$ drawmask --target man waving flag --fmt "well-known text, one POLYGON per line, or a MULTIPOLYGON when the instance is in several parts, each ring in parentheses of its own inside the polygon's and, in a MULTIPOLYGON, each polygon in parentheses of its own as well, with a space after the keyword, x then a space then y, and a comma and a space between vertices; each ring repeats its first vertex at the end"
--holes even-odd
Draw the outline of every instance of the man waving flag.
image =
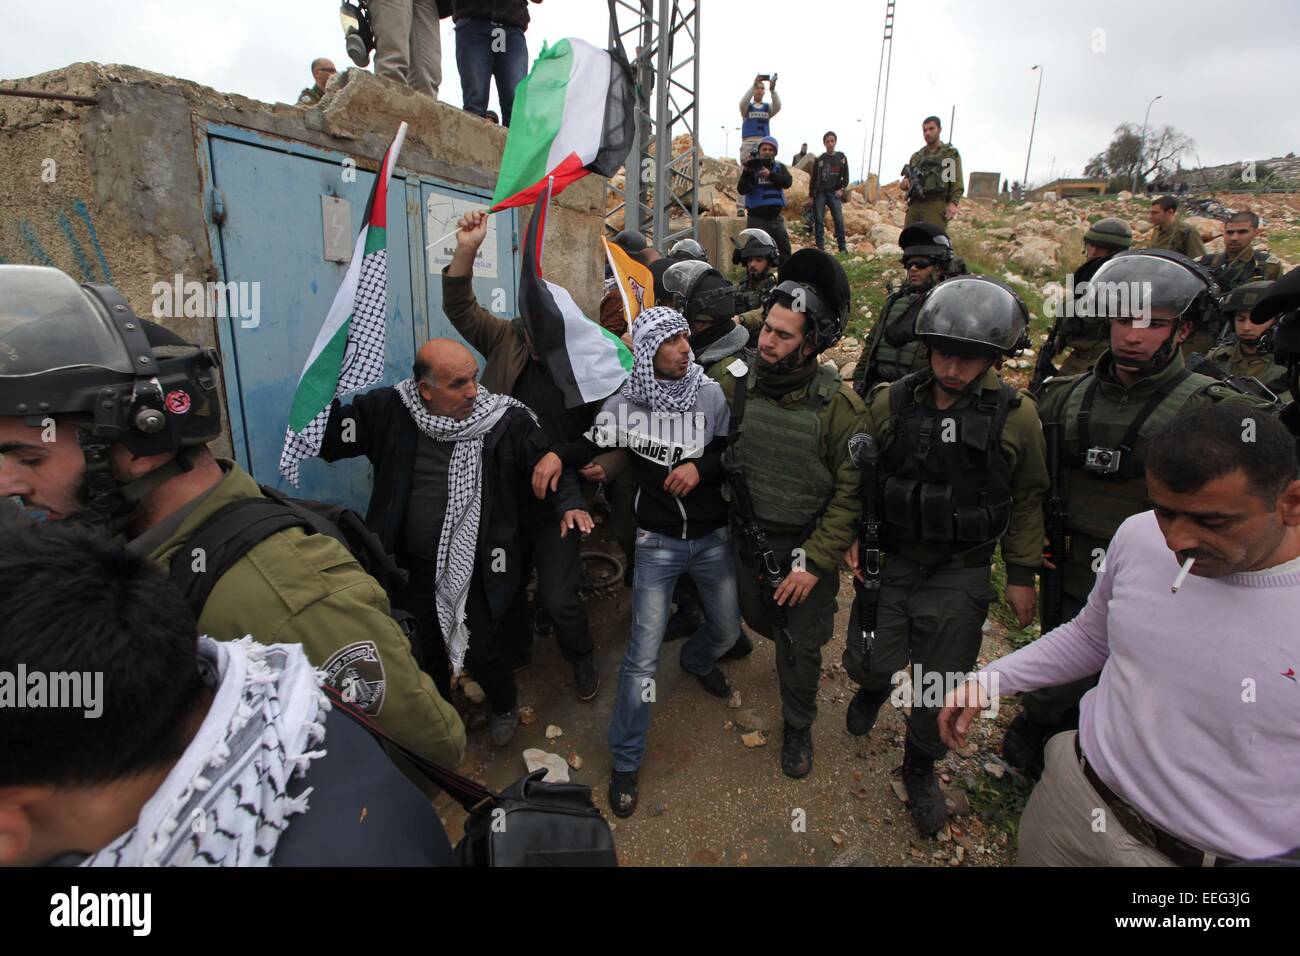
POLYGON ((548 178, 536 202, 528 227, 522 255, 522 273, 519 290, 519 308, 524 325, 533 346, 546 364, 553 380, 563 391, 567 409, 605 399, 619 388, 633 367, 633 355, 618 337, 584 315, 566 289, 544 279, 541 272, 542 251, 549 202, 552 192, 548 178))
POLYGON ((349 266, 305 364, 293 398, 279 470, 284 477, 297 487, 301 460, 318 455, 332 399, 380 381, 384 368, 388 281, 386 242, 386 215, 388 186, 407 131, 407 123, 402 122, 391 145, 386 150, 367 204, 364 223, 357 238, 349 266))

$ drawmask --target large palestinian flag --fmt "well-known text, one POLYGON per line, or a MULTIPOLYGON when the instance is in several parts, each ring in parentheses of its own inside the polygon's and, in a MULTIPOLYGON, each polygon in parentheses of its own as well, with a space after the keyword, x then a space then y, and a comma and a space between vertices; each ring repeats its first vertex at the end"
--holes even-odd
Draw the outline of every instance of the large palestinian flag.
POLYGON ((550 179, 555 180, 551 191, 556 194, 590 172, 612 177, 624 163, 631 148, 634 129, 634 96, 631 70, 621 50, 605 51, 579 39, 567 38, 552 47, 544 46, 527 77, 516 88, 512 117, 491 211, 523 205, 535 201, 550 179))
POLYGON ((552 193, 548 179, 543 184, 529 223, 522 255, 522 273, 518 297, 521 316, 534 348, 546 364, 554 382, 563 389, 567 409, 606 398, 622 385, 633 367, 633 355, 619 338, 583 314, 567 290, 542 278, 541 265, 548 206, 552 193))
POLYGON ((306 361, 293 398, 279 468, 281 475, 298 486, 300 461, 319 454, 331 403, 335 398, 379 381, 384 371, 388 282, 386 243, 386 217, 388 186, 407 131, 407 123, 402 122, 382 161, 368 200, 362 228, 357 237, 349 266, 306 361))

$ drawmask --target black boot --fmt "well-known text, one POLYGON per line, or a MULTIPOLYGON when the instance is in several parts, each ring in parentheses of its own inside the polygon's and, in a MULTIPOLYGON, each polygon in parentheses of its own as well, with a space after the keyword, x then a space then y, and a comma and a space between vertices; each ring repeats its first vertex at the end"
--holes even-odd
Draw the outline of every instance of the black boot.
POLYGON ((702 610, 698 604, 681 603, 668 620, 666 627, 664 641, 668 642, 688 637, 694 635, 704 623, 704 618, 702 610))
POLYGON ((932 837, 943 829, 947 821, 946 803, 933 768, 934 759, 923 754, 908 740, 905 745, 904 759, 901 770, 904 785, 908 796, 911 815, 921 837, 932 837))
POLYGON ((1035 779, 1041 776, 1044 766, 1044 750, 1047 740, 1065 727, 1036 720, 1023 710, 1013 720, 1006 731, 1002 746, 1002 755, 1008 764, 1035 779))
POLYGON ((813 749, 811 727, 799 729, 785 723, 781 762, 784 775, 798 779, 805 777, 811 772, 813 761, 813 749))
POLYGON ((871 689, 861 687, 850 701, 846 716, 847 731, 854 736, 863 736, 869 733, 876 723, 880 708, 891 692, 891 688, 871 689))

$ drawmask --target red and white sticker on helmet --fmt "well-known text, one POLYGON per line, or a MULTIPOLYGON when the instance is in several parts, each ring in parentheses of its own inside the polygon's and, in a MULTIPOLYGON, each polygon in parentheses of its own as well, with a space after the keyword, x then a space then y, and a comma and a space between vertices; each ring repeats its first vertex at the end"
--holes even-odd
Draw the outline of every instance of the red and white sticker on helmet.
POLYGON ((165 398, 165 405, 168 411, 177 415, 182 415, 187 413, 191 406, 191 400, 189 394, 183 390, 177 389, 168 393, 165 398))

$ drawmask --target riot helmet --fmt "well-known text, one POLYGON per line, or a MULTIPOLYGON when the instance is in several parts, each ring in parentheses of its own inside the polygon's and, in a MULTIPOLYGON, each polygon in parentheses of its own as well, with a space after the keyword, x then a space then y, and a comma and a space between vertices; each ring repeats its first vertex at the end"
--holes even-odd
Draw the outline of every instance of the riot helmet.
POLYGON ((702 245, 696 239, 687 237, 674 244, 670 249, 668 257, 677 260, 694 260, 708 263, 708 257, 702 245))
POLYGON ((995 279, 983 276, 960 276, 945 281, 928 292, 916 315, 915 333, 928 347, 936 346, 946 353, 964 357, 999 357, 1016 353, 1027 345, 1028 311, 1023 301, 1010 287, 995 279))
POLYGON ((764 316, 775 303, 805 315, 805 336, 816 352, 820 353, 831 347, 842 337, 850 305, 851 294, 846 274, 838 261, 822 250, 807 248, 794 252, 782 268, 781 281, 768 292, 764 299, 764 316))
POLYGON ((704 262, 695 260, 687 260, 672 264, 664 273, 663 286, 672 298, 671 304, 691 322, 716 318, 730 320, 736 313, 735 288, 725 280, 721 273, 704 262))
POLYGON ((749 259, 767 257, 773 265, 779 264, 779 249, 769 233, 762 229, 756 228, 750 228, 742 231, 732 239, 736 247, 732 256, 732 264, 739 265, 749 259))
POLYGON ((116 478, 108 465, 109 448, 120 443, 137 457, 154 456, 207 444, 221 434, 220 402, 215 373, 220 361, 215 350, 190 344, 160 325, 139 319, 119 293, 108 285, 80 285, 58 269, 23 265, 0 265, 0 416, 24 417, 29 425, 42 425, 46 419, 64 415, 74 426, 87 463, 85 497, 93 521, 127 516, 143 495, 169 477, 190 467, 184 455, 149 474, 127 482, 116 478))

